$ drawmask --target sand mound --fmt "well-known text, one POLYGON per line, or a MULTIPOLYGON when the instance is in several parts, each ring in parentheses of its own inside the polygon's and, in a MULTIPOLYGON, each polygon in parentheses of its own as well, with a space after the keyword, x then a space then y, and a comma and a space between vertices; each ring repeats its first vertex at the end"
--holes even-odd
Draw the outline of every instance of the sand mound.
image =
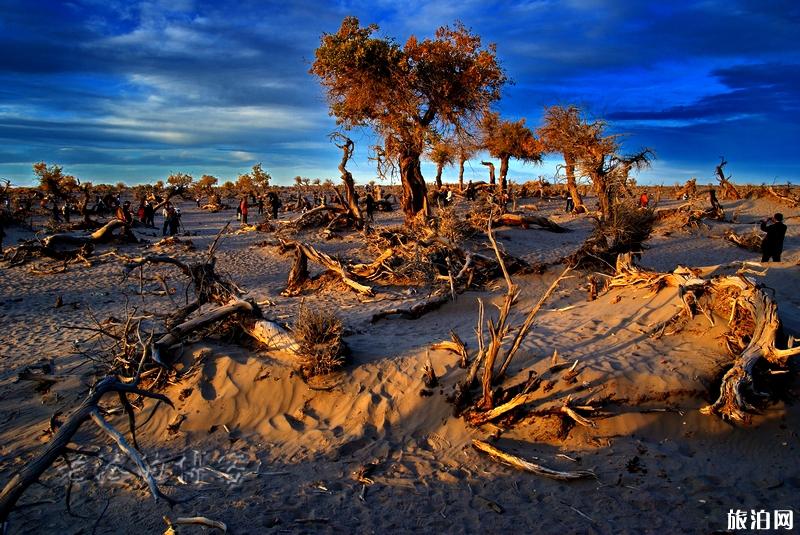
MULTIPOLYGON (((351 454, 360 449, 370 447, 380 438, 387 444, 401 446, 408 439, 424 439, 436 433, 452 444, 466 443, 467 438, 463 426, 447 422, 452 410, 442 394, 423 398, 420 393, 424 386, 414 360, 403 358, 384 363, 367 363, 307 384, 295 374, 286 355, 250 354, 236 347, 200 345, 187 348, 180 369, 180 379, 165 392, 175 403, 175 410, 161 406, 144 429, 145 433, 158 437, 184 435, 189 442, 216 433, 229 433, 233 439, 246 435, 259 435, 285 460, 297 454, 315 454, 324 452, 329 455, 351 454)), ((454 366, 456 359, 446 358, 453 362, 439 366, 454 366)))

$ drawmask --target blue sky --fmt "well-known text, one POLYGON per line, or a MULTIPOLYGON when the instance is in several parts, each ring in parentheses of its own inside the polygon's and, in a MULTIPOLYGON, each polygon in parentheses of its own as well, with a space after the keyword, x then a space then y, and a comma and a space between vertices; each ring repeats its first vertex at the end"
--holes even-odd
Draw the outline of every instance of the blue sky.
MULTIPOLYGON (((344 15, 357 15, 363 24, 376 22, 383 34, 404 42, 408 36, 430 37, 437 27, 459 20, 497 47, 499 59, 512 81, 496 108, 507 118, 526 117, 530 126, 538 125, 544 105, 575 103, 597 117, 607 118, 630 151, 649 145, 659 157, 639 180, 669 184, 696 176, 701 183, 710 181, 720 154, 726 157, 735 182, 800 182, 797 157, 800 133, 800 2, 763 0, 679 1, 570 0, 488 1, 292 1, 78 0, 59 2, 0 0, 0 176, 20 185, 32 182, 32 163, 42 160, 63 165, 66 171, 85 180, 109 183, 155 181, 177 171, 234 179, 260 161, 279 183, 290 183, 295 175, 336 179, 339 152, 326 138, 335 127, 316 79, 307 72, 322 33, 336 31, 344 15)), ((367 161, 367 147, 375 142, 368 130, 351 133, 357 148, 351 169, 360 182, 374 178, 374 165, 367 161)), ((552 156, 539 166, 512 165, 510 178, 520 180, 553 175, 559 158, 552 156)), ((485 168, 475 161, 466 169, 468 178, 485 179, 485 168)), ((431 179, 434 170, 426 164, 422 171, 431 179)), ((444 179, 454 180, 456 172, 449 168, 444 179)))

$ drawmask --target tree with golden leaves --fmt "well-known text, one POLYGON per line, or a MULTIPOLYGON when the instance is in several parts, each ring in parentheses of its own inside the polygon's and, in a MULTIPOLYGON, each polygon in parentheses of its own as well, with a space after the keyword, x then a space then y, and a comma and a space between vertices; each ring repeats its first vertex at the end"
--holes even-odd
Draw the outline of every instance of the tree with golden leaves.
POLYGON ((236 184, 236 188, 240 195, 250 195, 254 190, 256 186, 251 174, 245 173, 238 177, 236 184))
POLYGON ((564 168, 569 194, 572 198, 576 213, 582 213, 586 211, 580 194, 577 187, 576 168, 579 148, 585 144, 586 140, 591 138, 592 127, 583 119, 580 108, 573 106, 552 106, 545 109, 544 123, 537 131, 546 152, 560 153, 564 160, 564 168))
POLYGON ((262 192, 266 190, 269 186, 270 181, 272 177, 269 173, 263 170, 262 163, 259 162, 253 166, 250 175, 254 184, 255 188, 262 192))
POLYGON ((67 200, 71 198, 73 193, 78 189, 79 182, 74 176, 70 175, 64 174, 63 167, 55 164, 49 166, 44 162, 39 162, 33 165, 33 170, 39 181, 42 192, 59 200, 67 200))
POLYGON ((429 159, 436 165, 437 173, 436 171, 435 183, 437 188, 441 188, 442 184, 441 177, 445 166, 453 165, 455 163, 456 155, 456 149, 451 142, 444 140, 440 140, 433 144, 430 149, 428 155, 429 159))
POLYGON ((177 188, 188 188, 191 184, 193 180, 192 176, 188 174, 179 172, 171 174, 167 179, 167 183, 177 188))
POLYGON ((408 223, 421 211, 425 211, 427 189, 421 172, 420 159, 431 139, 458 133, 476 124, 494 101, 498 100, 506 78, 498 63, 494 46, 483 47, 480 38, 458 23, 454 28, 440 27, 432 39, 419 40, 412 35, 402 47, 391 39, 375 37, 376 25, 362 27, 356 17, 346 17, 337 32, 323 35, 310 72, 317 76, 326 90, 331 114, 344 129, 365 126, 372 127, 383 140, 383 149, 387 156, 397 161, 403 188, 402 206, 408 223))
POLYGON ((531 130, 525 126, 525 118, 518 121, 510 121, 502 119, 498 113, 493 112, 485 115, 481 124, 482 144, 492 157, 500 160, 500 168, 498 180, 499 189, 503 192, 507 191, 507 177, 510 158, 518 159, 524 162, 542 163, 542 148, 540 142, 534 136, 531 130))
POLYGON ((651 148, 643 148, 639 152, 629 155, 619 155, 618 135, 608 135, 605 130, 607 125, 601 121, 596 121, 586 126, 590 134, 584 138, 576 153, 578 171, 588 177, 591 181, 599 202, 602 218, 608 221, 614 208, 614 201, 627 187, 630 171, 635 170, 641 170, 648 167, 655 155, 651 148))
POLYGON ((607 133, 607 124, 601 120, 587 120, 576 106, 563 107, 553 106, 545 110, 544 125, 537 130, 547 151, 561 153, 564 158, 569 192, 575 204, 576 211, 581 211, 582 200, 577 188, 577 176, 581 175, 589 178, 595 191, 603 218, 608 220, 613 209, 613 201, 618 194, 626 189, 630 172, 648 167, 655 153, 647 147, 632 155, 620 155, 619 136, 607 133))

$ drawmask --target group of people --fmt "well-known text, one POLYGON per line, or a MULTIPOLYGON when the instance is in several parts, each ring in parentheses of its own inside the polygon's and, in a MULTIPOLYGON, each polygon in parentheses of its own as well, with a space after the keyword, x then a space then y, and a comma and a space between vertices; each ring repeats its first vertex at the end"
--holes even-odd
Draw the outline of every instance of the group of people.
MULTIPOLYGON (((270 209, 270 214, 273 220, 278 220, 278 212, 282 205, 282 203, 279 197, 273 190, 267 193, 267 199, 270 209)), ((244 195, 237 206, 237 220, 241 221, 242 224, 248 224, 249 206, 248 197, 244 195)), ((264 200, 262 197, 258 197, 255 202, 258 209, 258 213, 260 216, 263 212, 264 206, 264 200)))
POLYGON ((173 236, 177 234, 181 224, 181 213, 180 208, 174 206, 171 202, 167 201, 164 206, 162 212, 164 219, 162 227, 162 236, 173 236))
POLYGON ((147 227, 153 228, 155 227, 154 218, 155 212, 155 208, 153 204, 150 200, 141 200, 137 210, 137 216, 141 224, 147 227))

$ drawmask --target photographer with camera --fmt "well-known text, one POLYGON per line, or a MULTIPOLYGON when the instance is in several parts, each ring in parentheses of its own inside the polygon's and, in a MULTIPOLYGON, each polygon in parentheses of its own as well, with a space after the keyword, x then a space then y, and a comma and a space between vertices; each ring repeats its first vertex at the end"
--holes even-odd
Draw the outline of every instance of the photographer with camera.
POLYGON ((783 247, 784 238, 787 228, 783 221, 783 215, 777 212, 773 217, 760 220, 760 229, 767 233, 762 240, 762 262, 774 261, 779 263, 783 247))

